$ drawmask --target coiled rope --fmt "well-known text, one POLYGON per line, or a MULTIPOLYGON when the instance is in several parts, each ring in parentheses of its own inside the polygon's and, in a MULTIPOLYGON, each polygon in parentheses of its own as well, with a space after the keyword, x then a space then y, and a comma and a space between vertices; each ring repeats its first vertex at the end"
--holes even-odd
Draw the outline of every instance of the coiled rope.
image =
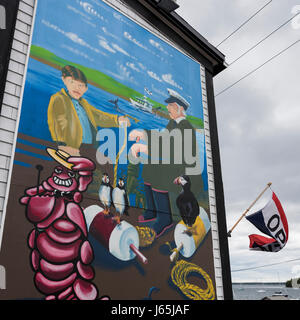
POLYGON ((173 282, 180 290, 183 294, 192 300, 215 300, 215 292, 212 281, 207 273, 203 269, 196 265, 192 263, 183 260, 179 260, 181 261, 177 261, 171 272, 171 278, 173 282), (187 278, 191 272, 199 273, 206 282, 207 287, 206 289, 202 289, 196 285, 188 283, 187 278))
POLYGON ((140 243, 140 247, 146 247, 150 246, 153 242, 155 238, 156 234, 156 233, 152 228, 146 227, 140 227, 136 226, 137 231, 138 231, 140 243))
POLYGON ((169 246, 172 252, 178 252, 175 261, 175 265, 171 272, 171 279, 175 286, 179 288, 182 293, 187 297, 192 300, 215 300, 215 292, 213 284, 211 279, 209 275, 200 267, 195 264, 182 260, 178 261, 179 253, 177 249, 178 248, 172 249, 170 244, 169 242, 165 243, 169 246), (205 280, 207 287, 206 289, 202 289, 198 286, 188 282, 188 277, 191 273, 195 273, 199 274, 205 280))

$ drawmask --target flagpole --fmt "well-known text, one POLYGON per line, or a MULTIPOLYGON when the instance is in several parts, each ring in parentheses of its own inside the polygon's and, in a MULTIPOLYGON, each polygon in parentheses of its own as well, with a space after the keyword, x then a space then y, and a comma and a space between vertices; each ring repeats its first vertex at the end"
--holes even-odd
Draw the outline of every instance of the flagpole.
POLYGON ((230 237, 231 237, 231 234, 233 230, 242 219, 249 211, 254 205, 261 197, 265 192, 272 184, 272 182, 269 182, 262 192, 259 195, 251 204, 247 210, 246 208, 246 210, 242 215, 237 221, 234 225, 228 232, 227 236, 230 237))

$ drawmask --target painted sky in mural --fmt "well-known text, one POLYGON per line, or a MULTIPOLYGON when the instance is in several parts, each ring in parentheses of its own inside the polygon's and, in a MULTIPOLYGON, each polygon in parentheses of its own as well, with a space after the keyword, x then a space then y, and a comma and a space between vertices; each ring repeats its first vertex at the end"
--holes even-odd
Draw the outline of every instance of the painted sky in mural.
POLYGON ((145 85, 153 94, 152 98, 161 103, 168 97, 167 88, 172 88, 188 99, 192 106, 189 110, 190 115, 202 118, 201 97, 201 91, 199 87, 200 70, 196 67, 198 64, 141 27, 137 27, 135 23, 103 3, 95 0, 88 2, 78 0, 74 1, 56 1, 55 5, 39 7, 39 13, 35 22, 35 28, 40 31, 34 34, 32 43, 49 50, 59 56, 86 66, 100 70, 120 82, 142 93, 143 94, 145 85))

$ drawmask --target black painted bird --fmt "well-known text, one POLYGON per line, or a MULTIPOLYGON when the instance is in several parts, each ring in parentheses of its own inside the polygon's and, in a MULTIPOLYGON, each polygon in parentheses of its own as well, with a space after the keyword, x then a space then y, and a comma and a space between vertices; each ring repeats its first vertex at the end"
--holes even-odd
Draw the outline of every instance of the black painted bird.
MULTIPOLYGON (((176 200, 176 204, 179 210, 179 211, 184 223, 190 228, 194 225, 196 219, 199 214, 200 211, 198 202, 193 193, 190 189, 191 187, 191 183, 190 178, 186 175, 182 175, 178 177, 174 180, 175 185, 176 184, 181 185, 182 189, 182 191, 179 195, 176 200)), ((188 230, 186 233, 190 235, 188 230)))
POLYGON ((107 173, 104 173, 102 178, 102 182, 100 186, 99 192, 99 196, 100 200, 104 206, 104 210, 103 213, 107 215, 110 213, 110 208, 113 204, 112 199, 112 194, 113 188, 110 184, 110 182, 109 177, 107 173))
POLYGON ((129 204, 127 193, 125 187, 125 183, 123 178, 119 178, 118 181, 117 186, 113 189, 112 194, 112 199, 114 206, 116 210, 117 216, 120 218, 115 220, 119 223, 120 219, 123 214, 129 216, 128 212, 129 204))

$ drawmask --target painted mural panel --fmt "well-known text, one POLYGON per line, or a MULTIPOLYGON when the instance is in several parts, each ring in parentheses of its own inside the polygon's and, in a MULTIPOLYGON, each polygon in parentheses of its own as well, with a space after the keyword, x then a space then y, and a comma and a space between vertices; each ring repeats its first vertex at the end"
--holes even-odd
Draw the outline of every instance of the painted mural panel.
POLYGON ((3 293, 6 297, 20 299, 137 299, 173 299, 216 300, 214 269, 203 122, 202 93, 199 64, 172 46, 107 4, 99 0, 52 0, 38 2, 25 84, 8 201, 4 224, 0 262, 7 270, 7 290, 3 293))

